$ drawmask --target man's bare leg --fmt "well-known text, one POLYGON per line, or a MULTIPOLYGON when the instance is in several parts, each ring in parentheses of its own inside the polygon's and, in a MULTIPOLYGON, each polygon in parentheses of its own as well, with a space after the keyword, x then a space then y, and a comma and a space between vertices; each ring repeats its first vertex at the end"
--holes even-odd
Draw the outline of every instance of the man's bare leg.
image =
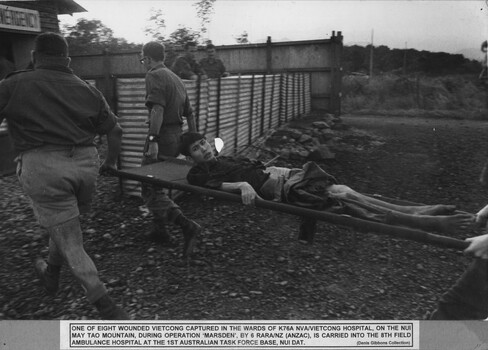
POLYGON ((386 215, 386 224, 401 225, 428 231, 435 231, 450 234, 467 229, 473 225, 475 217, 473 214, 463 213, 445 216, 439 215, 435 216, 406 214, 392 211, 386 215))
POLYGON ((393 204, 371 197, 362 194, 355 191, 349 187, 344 185, 333 185, 328 188, 331 197, 352 199, 363 204, 375 206, 380 210, 381 208, 407 214, 420 215, 428 215, 432 216, 437 215, 449 215, 454 213, 457 207, 453 205, 434 205, 406 206, 393 204))
POLYGON ((485 320, 488 316, 488 260, 478 258, 473 260, 470 265, 459 279, 447 292, 443 294, 439 301, 436 309, 429 317, 430 320, 485 320))
POLYGON ((104 285, 99 279, 98 272, 92 260, 87 254, 83 246, 83 236, 80 225, 79 218, 76 217, 64 223, 48 228, 50 236, 73 274, 82 285, 86 292, 90 302, 95 301, 107 292, 104 285))
POLYGON ((107 319, 129 319, 129 315, 122 309, 114 303, 112 299, 108 296, 106 288, 100 279, 95 265, 84 249, 83 244, 83 236, 78 216, 63 223, 48 228, 48 232, 58 251, 77 280, 81 283, 86 294, 87 299, 96 306, 102 318, 107 319))

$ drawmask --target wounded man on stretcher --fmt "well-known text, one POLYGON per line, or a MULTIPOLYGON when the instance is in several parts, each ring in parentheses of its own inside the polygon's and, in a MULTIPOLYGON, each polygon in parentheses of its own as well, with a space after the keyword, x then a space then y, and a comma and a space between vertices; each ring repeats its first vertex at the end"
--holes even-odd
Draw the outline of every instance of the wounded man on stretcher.
MULTIPOLYGON (((240 193, 244 204, 252 204, 256 198, 282 202, 311 209, 328 211, 392 225, 399 225, 421 230, 451 233, 469 228, 475 221, 475 215, 457 211, 454 205, 398 205, 358 193, 349 187, 338 183, 336 179, 327 173, 314 162, 307 162, 302 169, 293 169, 278 167, 266 167, 261 162, 244 158, 216 157, 211 146, 202 134, 188 132, 181 136, 181 153, 192 158, 195 163, 187 175, 187 179, 190 184, 229 192, 240 193)), ((317 220, 303 217, 300 227, 299 239, 312 242, 317 220)))

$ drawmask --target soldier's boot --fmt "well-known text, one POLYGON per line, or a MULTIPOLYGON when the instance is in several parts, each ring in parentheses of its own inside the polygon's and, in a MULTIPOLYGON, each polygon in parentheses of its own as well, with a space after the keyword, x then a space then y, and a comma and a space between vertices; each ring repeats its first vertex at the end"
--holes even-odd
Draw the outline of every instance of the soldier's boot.
POLYGON ((198 237, 202 230, 201 226, 194 221, 186 217, 180 212, 174 221, 177 225, 181 227, 184 239, 183 256, 185 258, 190 257, 192 254, 197 241, 198 237))
POLYGON ((171 244, 171 238, 169 234, 167 229, 166 220, 160 218, 157 218, 153 219, 153 226, 152 230, 149 234, 148 237, 150 240, 155 242, 164 246, 170 246, 171 244))
POLYGON ((304 241, 310 244, 314 243, 313 242, 316 230, 317 220, 311 218, 307 218, 303 217, 301 219, 298 238, 300 241, 304 241))
POLYGON ((35 261, 34 266, 37 274, 46 293, 52 296, 56 295, 59 285, 61 266, 54 265, 47 263, 41 258, 37 258, 35 261))
POLYGON ((101 319, 106 320, 126 320, 130 319, 130 317, 125 310, 120 307, 106 294, 100 298, 93 303, 97 309, 100 315, 101 319))

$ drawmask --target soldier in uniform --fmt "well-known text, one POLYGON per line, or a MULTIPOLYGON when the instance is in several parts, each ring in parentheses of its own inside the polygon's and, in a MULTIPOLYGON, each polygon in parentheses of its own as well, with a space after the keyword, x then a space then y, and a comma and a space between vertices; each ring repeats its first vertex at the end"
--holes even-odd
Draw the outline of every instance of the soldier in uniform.
POLYGON ((107 134, 108 152, 101 169, 115 168, 120 148, 122 130, 100 91, 74 75, 69 66, 68 45, 64 37, 55 33, 42 33, 36 39, 32 59, 34 69, 13 73, 0 82, 0 124, 5 118, 8 123, 8 129, 17 153, 17 175, 24 192, 31 200, 32 206, 39 223, 49 234, 49 254, 47 262, 40 258, 36 260, 35 267, 46 292, 51 295, 57 294, 61 265, 66 265, 82 285, 88 299, 98 310, 102 319, 129 319, 128 314, 109 297, 106 287, 100 280, 96 266, 83 248, 83 237, 79 215, 89 209, 100 168, 99 157, 94 141, 96 134, 107 134))

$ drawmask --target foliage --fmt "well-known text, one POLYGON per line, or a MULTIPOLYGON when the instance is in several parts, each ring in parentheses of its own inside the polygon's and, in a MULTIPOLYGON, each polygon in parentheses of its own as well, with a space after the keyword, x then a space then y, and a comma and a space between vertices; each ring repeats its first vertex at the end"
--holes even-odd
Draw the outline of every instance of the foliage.
POLYGON ((197 9, 197 16, 201 21, 201 33, 206 35, 207 31, 207 26, 210 22, 210 16, 213 12, 213 4, 214 4, 216 0, 200 0, 196 2, 198 3, 193 4, 197 9))
POLYGON ((176 50, 177 47, 181 48, 188 42, 199 42, 201 36, 200 32, 181 26, 168 36, 164 34, 166 28, 163 10, 152 8, 148 26, 146 26, 145 33, 149 35, 154 40, 163 43, 166 47, 166 57, 165 64, 170 67, 177 55, 176 50))
MULTIPOLYGON (((380 74, 385 72, 406 73, 410 73, 421 72, 430 75, 436 75, 468 73, 480 72, 481 68, 479 62, 472 60, 466 59, 463 55, 440 52, 418 51, 413 49, 391 49, 386 46, 381 45, 373 48, 373 74, 380 74)), ((371 52, 371 45, 365 47, 354 45, 352 46, 344 46, 343 51, 343 59, 342 64, 346 72, 356 72, 369 73, 369 68, 371 52)))
POLYGON ((61 31, 67 40, 70 48, 70 54, 97 54, 105 50, 114 51, 127 50, 136 48, 139 46, 132 43, 128 43, 126 39, 115 37, 112 30, 104 25, 100 20, 91 20, 80 18, 74 26, 64 25, 61 31))
POLYGON ((163 11, 160 9, 151 8, 150 12, 150 16, 148 20, 148 24, 145 28, 144 32, 155 40, 157 41, 164 42, 165 38, 164 32, 166 28, 166 23, 164 17, 163 11))
POLYGON ((439 113, 443 111, 457 112, 461 111, 474 116, 480 113, 486 113, 487 103, 486 92, 477 80, 477 75, 448 75, 435 77, 423 75, 402 76, 393 74, 382 74, 370 78, 366 76, 346 75, 342 81, 342 108, 345 113, 356 112, 389 111, 390 114, 401 111, 401 115, 406 111, 411 111, 416 113, 420 110, 439 113))
POLYGON ((202 35, 198 32, 188 28, 181 26, 176 30, 172 33, 170 34, 169 39, 165 41, 165 43, 175 45, 183 46, 188 42, 198 42, 201 36, 202 35))
POLYGON ((74 26, 64 25, 61 29, 61 33, 65 36, 70 48, 70 54, 98 54, 104 50, 113 51, 129 50, 139 47, 136 44, 127 42, 125 39, 115 37, 112 30, 106 26, 99 20, 90 20, 80 17, 74 26))
MULTIPOLYGON (((163 11, 160 9, 152 8, 150 16, 148 20, 149 24, 145 29, 145 33, 150 36, 154 40, 163 43, 166 48, 166 56, 165 63, 167 66, 171 66, 177 56, 177 48, 181 48, 188 42, 199 42, 203 32, 199 32, 187 27, 181 26, 167 36, 165 34, 166 26, 163 11)), ((215 0, 209 0, 207 1, 201 1, 194 5, 199 6, 199 16, 204 16, 208 24, 208 16, 211 11, 211 6, 215 0)))
POLYGON ((163 11, 161 9, 151 8, 150 16, 148 20, 148 24, 145 29, 145 33, 151 37, 152 39, 163 43, 167 46, 183 46, 190 41, 199 42, 207 31, 207 26, 210 21, 210 16, 213 12, 213 4, 216 0, 201 0, 193 4, 197 9, 197 16, 201 21, 201 27, 199 31, 180 25, 180 27, 168 35, 165 34, 166 28, 166 24, 163 11))

